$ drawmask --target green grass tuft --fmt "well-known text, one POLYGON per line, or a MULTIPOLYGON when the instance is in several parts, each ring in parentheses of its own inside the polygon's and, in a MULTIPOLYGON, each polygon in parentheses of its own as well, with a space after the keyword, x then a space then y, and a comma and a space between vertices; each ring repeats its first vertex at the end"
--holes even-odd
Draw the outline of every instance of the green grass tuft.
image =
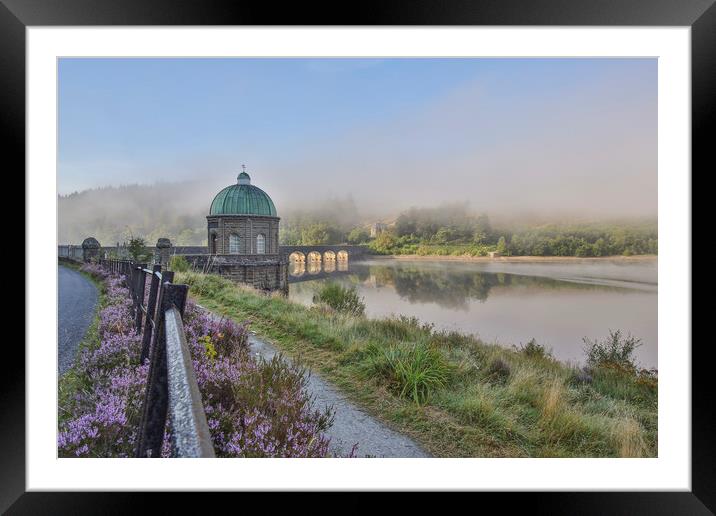
POLYGON ((357 316, 363 315, 365 311, 365 305, 362 299, 357 294, 355 287, 344 287, 334 282, 330 282, 323 285, 319 291, 313 296, 313 302, 319 304, 324 304, 339 312, 357 316))
POLYGON ((370 372, 388 379, 388 380, 400 397, 412 399, 416 404, 422 404, 439 388, 445 387, 450 378, 451 368, 441 353, 437 350, 424 344, 392 346, 387 348, 375 345, 371 346, 367 360, 370 372))

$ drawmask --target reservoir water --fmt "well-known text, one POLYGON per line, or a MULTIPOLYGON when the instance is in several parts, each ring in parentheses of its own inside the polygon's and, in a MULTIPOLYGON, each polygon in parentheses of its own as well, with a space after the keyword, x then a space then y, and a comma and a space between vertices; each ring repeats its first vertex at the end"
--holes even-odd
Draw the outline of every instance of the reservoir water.
POLYGON ((533 338, 550 350, 556 359, 582 364, 584 357, 584 338, 603 339, 610 329, 619 329, 641 339, 642 344, 635 352, 639 366, 657 368, 657 260, 583 260, 564 262, 509 262, 505 261, 467 262, 419 260, 376 259, 371 261, 327 263, 290 264, 289 298, 310 306, 313 295, 323 282, 332 281, 354 286, 365 300, 367 317, 380 317, 395 314, 414 316, 439 328, 474 334, 487 342, 495 342, 505 346, 519 346, 533 338))

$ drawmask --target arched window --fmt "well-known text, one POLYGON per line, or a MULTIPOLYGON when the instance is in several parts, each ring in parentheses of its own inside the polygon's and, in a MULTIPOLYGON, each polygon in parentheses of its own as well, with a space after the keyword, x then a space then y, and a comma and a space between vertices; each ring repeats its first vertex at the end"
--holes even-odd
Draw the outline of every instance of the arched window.
POLYGON ((211 254, 215 254, 217 253, 216 244, 216 238, 217 238, 215 233, 211 233, 210 242, 211 254))
POLYGON ((262 234, 258 234, 256 238, 256 253, 259 254, 265 254, 265 236, 262 234))
POLYGON ((238 234, 232 233, 229 236, 229 254, 240 254, 240 238, 238 234))

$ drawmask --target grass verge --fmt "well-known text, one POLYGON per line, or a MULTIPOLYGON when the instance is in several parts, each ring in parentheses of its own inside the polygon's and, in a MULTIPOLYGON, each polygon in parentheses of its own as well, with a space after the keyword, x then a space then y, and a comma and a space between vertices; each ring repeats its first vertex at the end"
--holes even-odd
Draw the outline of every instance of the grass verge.
POLYGON ((484 343, 472 336, 436 330, 430 325, 408 317, 373 319, 342 313, 321 304, 308 308, 277 295, 266 295, 214 275, 189 272, 177 274, 175 281, 190 284, 190 295, 208 309, 238 321, 249 320, 255 332, 321 374, 378 419, 419 441, 433 455, 445 457, 628 457, 656 456, 657 447, 657 382, 645 382, 622 368, 596 367, 587 374, 552 359, 547 353, 535 353, 534 348, 510 349, 484 343))

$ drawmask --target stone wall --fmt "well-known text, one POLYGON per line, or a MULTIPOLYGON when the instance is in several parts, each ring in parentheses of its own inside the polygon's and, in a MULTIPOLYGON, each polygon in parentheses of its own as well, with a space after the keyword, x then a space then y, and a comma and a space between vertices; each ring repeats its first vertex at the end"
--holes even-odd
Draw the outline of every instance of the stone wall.
MULTIPOLYGON (((205 246, 171 246, 169 249, 169 255, 202 254, 208 254, 208 248, 205 246)), ((118 253, 120 258, 124 259, 129 258, 129 252, 127 248, 122 246, 102 246, 100 249, 100 257, 104 258, 106 253, 107 257, 118 253)), ((146 251, 154 257, 157 253, 157 246, 146 246, 146 251)), ((69 246, 58 246, 61 248, 65 248, 69 246)))
POLYGON ((288 262, 279 255, 215 255, 202 254, 198 255, 183 255, 195 271, 217 274, 230 279, 235 282, 249 285, 260 290, 288 292, 288 262))

